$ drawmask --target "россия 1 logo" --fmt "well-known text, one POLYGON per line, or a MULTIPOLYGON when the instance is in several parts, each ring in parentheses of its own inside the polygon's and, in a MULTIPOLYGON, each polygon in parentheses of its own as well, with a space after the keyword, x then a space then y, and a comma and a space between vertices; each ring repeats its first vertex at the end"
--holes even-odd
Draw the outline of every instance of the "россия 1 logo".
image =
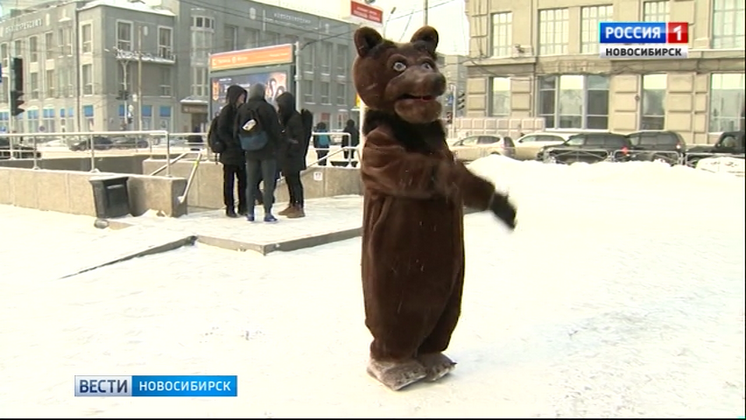
POLYGON ((155 375, 141 376, 101 375, 75 375, 75 397, 85 396, 98 397, 237 397, 237 376, 191 375, 155 375))
POLYGON ((689 38, 688 23, 684 22, 599 22, 599 54, 600 58, 619 59, 657 59, 688 58, 688 44, 689 38))

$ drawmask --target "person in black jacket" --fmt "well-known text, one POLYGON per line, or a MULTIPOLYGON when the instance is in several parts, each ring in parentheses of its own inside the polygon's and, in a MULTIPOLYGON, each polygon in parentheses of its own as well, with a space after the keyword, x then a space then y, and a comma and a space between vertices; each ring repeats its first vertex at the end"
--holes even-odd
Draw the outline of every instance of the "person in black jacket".
MULTIPOLYGON (((359 144, 359 129, 355 127, 355 121, 351 119, 347 119, 346 126, 343 131, 349 135, 343 136, 342 141, 342 147, 357 147, 359 144)), ((355 159, 355 150, 350 149, 343 150, 344 157, 346 161, 351 161, 355 159)))
POLYGON ((238 214, 246 214, 247 208, 247 175, 243 151, 235 134, 236 118, 238 108, 245 102, 247 91, 238 85, 230 85, 226 93, 226 103, 219 113, 217 121, 217 129, 218 139, 224 144, 224 150, 220 153, 219 160, 223 166, 223 193, 226 215, 233 218, 238 217, 235 210, 234 187, 236 179, 238 183, 238 214))
POLYGON ((274 107, 265 100, 266 89, 265 85, 257 83, 250 86, 249 90, 248 101, 238 109, 236 133, 240 134, 245 124, 255 115, 259 122, 259 128, 267 135, 267 142, 260 150, 245 151, 247 178, 249 189, 247 193, 247 201, 249 205, 246 213, 247 221, 255 221, 254 212, 255 188, 252 187, 261 179, 264 187, 263 196, 264 222, 276 222, 277 220, 272 214, 272 207, 274 203, 274 194, 277 178, 277 164, 278 153, 282 145, 282 136, 277 113, 274 107))
POLYGON ((304 192, 300 174, 306 167, 306 157, 311 137, 313 121, 313 117, 307 110, 303 111, 306 116, 305 122, 302 115, 296 108, 294 95, 286 91, 276 98, 280 123, 283 130, 284 144, 281 154, 280 164, 282 173, 286 181, 289 197, 288 207, 278 213, 289 218, 296 218, 305 217, 304 206, 304 192))

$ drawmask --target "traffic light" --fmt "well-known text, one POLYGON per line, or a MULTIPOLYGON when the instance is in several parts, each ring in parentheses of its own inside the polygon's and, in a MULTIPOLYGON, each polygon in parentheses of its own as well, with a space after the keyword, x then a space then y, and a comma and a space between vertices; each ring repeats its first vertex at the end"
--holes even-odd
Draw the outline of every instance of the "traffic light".
POLYGON ((129 99, 129 94, 128 90, 120 89, 118 92, 118 96, 115 98, 118 100, 125 100, 129 99))
POLYGON ((464 108, 465 108, 465 103, 466 101, 465 94, 466 93, 462 92, 458 94, 457 105, 457 109, 460 110, 464 108))
POLYGON ((16 57, 12 58, 11 70, 13 79, 11 93, 11 104, 10 104, 12 116, 16 116, 26 111, 19 107, 25 102, 21 99, 24 94, 23 87, 24 83, 23 76, 23 59, 16 57))
POLYGON ((453 120, 453 113, 450 111, 449 110, 446 114, 446 121, 448 125, 452 124, 453 120))

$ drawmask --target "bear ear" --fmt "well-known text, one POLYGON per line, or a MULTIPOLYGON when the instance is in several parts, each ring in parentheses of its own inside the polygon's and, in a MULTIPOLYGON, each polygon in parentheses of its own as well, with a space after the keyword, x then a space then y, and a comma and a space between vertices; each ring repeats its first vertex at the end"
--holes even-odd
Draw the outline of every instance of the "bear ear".
POLYGON ((439 37, 438 33, 436 29, 430 26, 425 26, 416 31, 416 32, 411 38, 410 42, 414 43, 419 41, 425 43, 428 49, 431 53, 435 53, 437 47, 439 42, 439 37))
POLYGON ((355 32, 354 36, 354 40, 359 57, 364 57, 375 47, 383 42, 383 37, 375 29, 368 27, 362 27, 355 32))

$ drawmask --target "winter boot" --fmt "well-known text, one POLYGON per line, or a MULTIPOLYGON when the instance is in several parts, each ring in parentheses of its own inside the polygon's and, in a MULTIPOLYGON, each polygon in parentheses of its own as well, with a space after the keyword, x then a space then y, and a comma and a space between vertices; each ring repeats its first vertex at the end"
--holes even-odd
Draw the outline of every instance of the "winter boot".
POLYGON ((230 218, 236 218, 238 217, 233 207, 227 207, 226 210, 226 216, 230 218))
POLYGON ((289 205, 284 209, 278 212, 277 214, 281 216, 286 216, 293 211, 294 207, 295 206, 291 204, 287 204, 289 205))
POLYGON ((292 219, 305 217, 304 208, 300 205, 294 205, 289 212, 285 214, 286 217, 292 219))

